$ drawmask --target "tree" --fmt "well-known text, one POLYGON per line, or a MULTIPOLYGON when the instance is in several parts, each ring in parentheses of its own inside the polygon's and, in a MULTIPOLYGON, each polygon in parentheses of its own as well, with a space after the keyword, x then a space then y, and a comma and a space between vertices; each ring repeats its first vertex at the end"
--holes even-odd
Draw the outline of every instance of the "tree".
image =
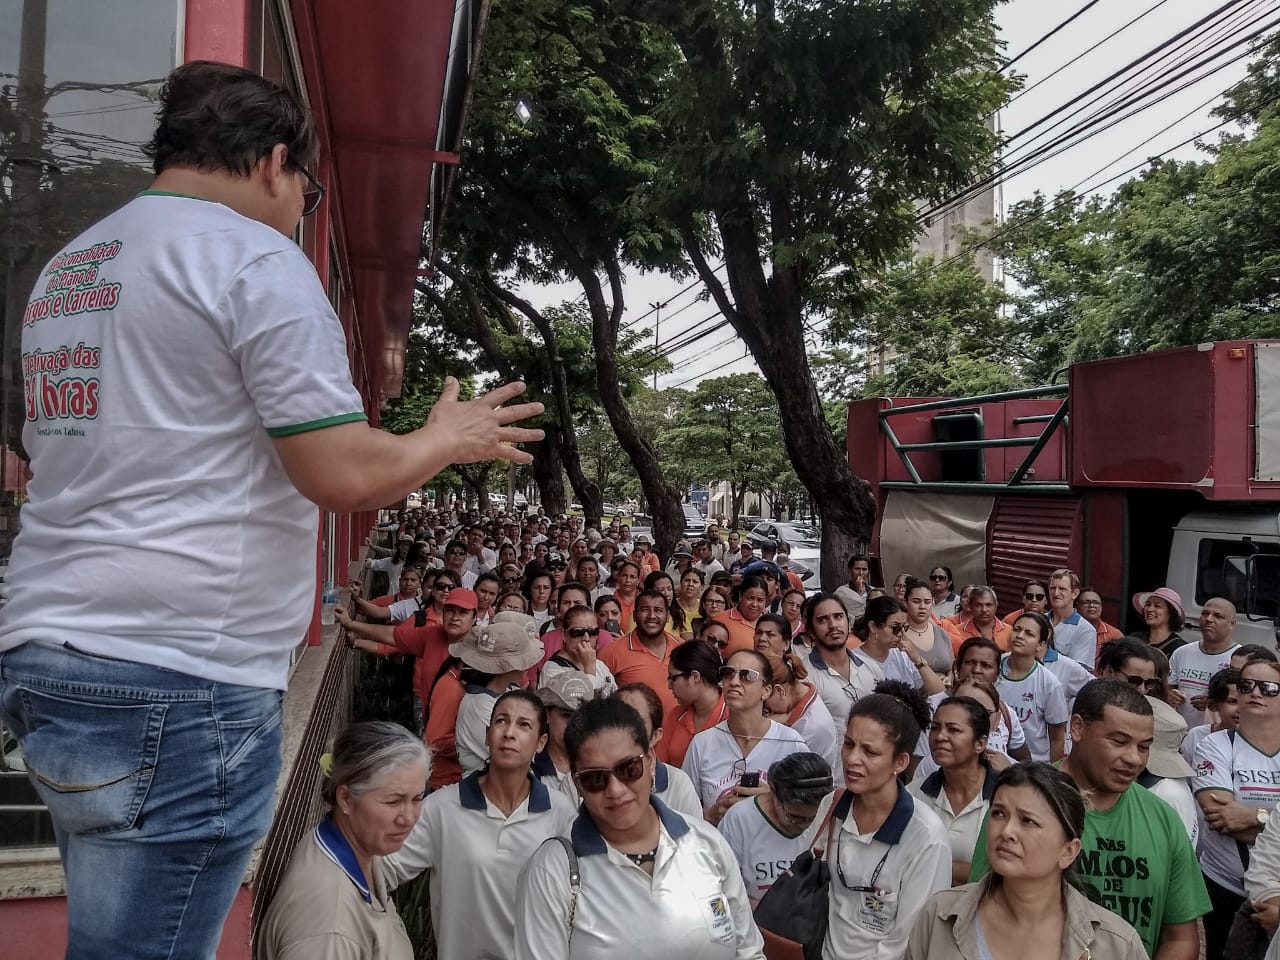
POLYGON ((703 381, 689 394, 671 426, 659 436, 659 447, 699 480, 729 482, 731 522, 735 527, 748 489, 761 490, 769 477, 767 467, 777 466, 767 461, 765 450, 779 446, 780 428, 775 400, 756 374, 737 374, 703 381))
POLYGON ((806 324, 840 309, 853 311, 886 264, 900 260, 916 230, 915 202, 936 200, 965 185, 992 156, 996 140, 985 119, 1003 102, 1012 82, 997 74, 993 0, 960 0, 937 4, 832 3, 782 4, 770 0, 728 5, 705 0, 634 0, 622 10, 663 28, 680 51, 651 111, 663 123, 657 161, 660 171, 649 186, 648 197, 679 232, 687 257, 723 314, 752 352, 778 402, 787 452, 824 518, 824 584, 835 584, 844 557, 867 544, 875 511, 868 486, 854 476, 828 427, 806 354, 806 324), (711 261, 721 257, 725 278, 711 261))

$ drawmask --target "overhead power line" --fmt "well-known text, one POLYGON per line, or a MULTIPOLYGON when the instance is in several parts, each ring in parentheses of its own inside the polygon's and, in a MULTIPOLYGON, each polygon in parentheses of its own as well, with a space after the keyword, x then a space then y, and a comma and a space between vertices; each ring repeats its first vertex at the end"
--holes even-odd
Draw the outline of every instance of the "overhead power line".
POLYGON ((1000 72, 1004 72, 1058 33, 1098 4, 1102 0, 1089 0, 1083 7, 1065 19, 1009 60, 1003 65, 1000 72))

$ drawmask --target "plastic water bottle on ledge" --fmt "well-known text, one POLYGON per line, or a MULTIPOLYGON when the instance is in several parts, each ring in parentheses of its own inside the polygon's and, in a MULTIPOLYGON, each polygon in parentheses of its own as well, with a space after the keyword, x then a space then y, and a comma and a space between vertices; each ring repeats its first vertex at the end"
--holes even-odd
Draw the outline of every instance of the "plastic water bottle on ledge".
POLYGON ((332 581, 326 581, 321 600, 321 625, 328 626, 335 624, 335 610, 338 600, 338 593, 332 581))

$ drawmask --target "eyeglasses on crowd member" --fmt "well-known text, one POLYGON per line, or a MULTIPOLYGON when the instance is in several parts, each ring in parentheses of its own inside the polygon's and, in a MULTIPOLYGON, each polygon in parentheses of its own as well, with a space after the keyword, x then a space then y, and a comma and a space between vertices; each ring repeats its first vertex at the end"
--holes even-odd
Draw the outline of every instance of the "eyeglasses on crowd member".
POLYGON ((768 771, 769 791, 756 796, 752 802, 737 804, 726 813, 718 828, 733 851, 751 902, 755 906, 781 874, 788 870, 796 857, 804 850, 803 835, 813 822, 823 799, 834 789, 831 768, 824 758, 813 752, 799 752, 775 762, 768 771))
POLYGON ((995 778, 985 845, 992 872, 979 881, 936 893, 918 916, 911 931, 906 953, 907 960, 961 960, 966 957, 1027 958, 1089 957, 1093 960, 1143 960, 1147 955, 1141 939, 1130 924, 1089 900, 1077 887, 1076 863, 1081 854, 1086 818, 1086 802, 1071 778, 1045 763, 1015 764, 995 778))
POLYGON ((828 930, 822 947, 823 960, 901 960, 914 917, 933 893, 951 885, 951 852, 946 829, 932 810, 915 800, 899 780, 912 761, 912 752, 922 735, 917 716, 928 714, 928 707, 920 693, 902 684, 899 697, 876 692, 853 704, 843 735, 841 755, 843 789, 824 801, 804 840, 823 849, 831 871, 828 930), (833 816, 828 830, 827 813, 833 816))
MULTIPOLYGON (((668 687, 677 704, 666 709, 662 724, 664 736, 656 748, 659 759, 674 766, 682 766, 689 746, 694 736, 725 721, 728 715, 721 689, 720 670, 725 663, 713 638, 683 642, 672 651, 668 663, 668 687)), ((727 630, 720 624, 708 624, 717 631, 724 632, 723 641, 727 644, 727 630)))
POLYGON ((700 820, 681 816, 652 795, 655 761, 643 720, 629 705, 615 698, 584 704, 570 722, 565 739, 575 780, 583 800, 582 812, 569 830, 572 859, 558 840, 545 843, 533 855, 518 882, 515 960, 725 960, 763 957, 763 945, 733 853, 716 830, 700 820))
MULTIPOLYGON (((567 670, 579 671, 591 678, 599 695, 608 696, 618 688, 611 671, 597 656, 601 631, 594 611, 589 606, 580 605, 569 608, 561 617, 562 623, 559 649, 548 658, 541 668, 540 683, 546 683, 560 672, 567 670)), ((544 636, 544 647, 548 639, 544 636)))
POLYGON ((939 565, 932 568, 929 574, 929 582, 933 597, 935 612, 941 618, 953 617, 960 612, 960 598, 954 591, 954 578, 950 568, 946 566, 939 565))
POLYGON ((639 713, 649 735, 650 745, 655 752, 653 794, 669 808, 688 818, 702 818, 702 808, 695 787, 683 770, 662 761, 656 750, 664 740, 663 715, 663 703, 656 693, 644 683, 632 683, 616 691, 613 696, 629 705, 639 713))
POLYGON ((1273 786, 1280 781, 1280 663, 1255 657, 1245 664, 1236 683, 1239 700, 1239 716, 1236 730, 1211 734, 1203 738, 1196 750, 1192 788, 1205 820, 1199 850, 1201 866, 1214 908, 1204 919, 1206 948, 1209 956, 1223 956, 1234 915, 1245 900, 1243 846, 1247 849, 1274 814, 1278 798, 1273 786))
POLYGON ((523 865, 546 838, 566 832, 576 815, 574 804, 559 791, 551 790, 530 773, 532 761, 548 740, 548 712, 536 695, 524 690, 511 690, 497 697, 486 733, 489 761, 484 769, 466 776, 462 781, 429 794, 402 848, 385 863, 390 882, 397 886, 430 869, 429 894, 432 924, 438 960, 470 960, 477 957, 510 956, 514 950, 516 881, 523 865))
MULTIPOLYGON (((717 586, 710 586, 701 591, 699 603, 698 615, 693 622, 694 632, 700 638, 704 629, 709 623, 714 622, 716 615, 722 613, 728 609, 728 603, 722 591, 717 586)), ((728 636, 728 631, 726 627, 724 635, 728 636)))
POLYGON ((772 692, 773 676, 768 660, 752 649, 733 653, 720 670, 720 682, 727 713, 726 720, 693 736, 682 766, 697 788, 708 821, 715 826, 732 805, 767 789, 767 770, 773 762, 795 752, 808 751, 808 746, 798 733, 764 715, 764 703, 772 692))
POLYGON ((258 960, 282 960, 300 956, 330 957, 349 952, 371 960, 413 960, 413 948, 388 890, 394 885, 385 859, 399 851, 418 821, 429 778, 430 752, 420 738, 400 725, 384 721, 353 724, 337 736, 320 793, 329 813, 299 843, 262 923, 257 951, 258 960), (316 914, 317 904, 324 904, 323 914, 316 914))
POLYGON ((865 613, 853 624, 852 631, 864 640, 857 654, 879 666, 883 679, 898 680, 916 689, 924 689, 927 695, 943 692, 945 688, 942 680, 907 637, 908 623, 907 613, 902 603, 892 596, 870 598, 866 601, 865 613))

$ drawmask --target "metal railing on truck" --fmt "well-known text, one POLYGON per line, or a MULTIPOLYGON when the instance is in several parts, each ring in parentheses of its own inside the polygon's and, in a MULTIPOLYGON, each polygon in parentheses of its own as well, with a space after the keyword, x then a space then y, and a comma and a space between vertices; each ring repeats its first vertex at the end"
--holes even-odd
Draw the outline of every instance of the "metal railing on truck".
POLYGON ((987 394, 973 397, 932 401, 885 409, 879 412, 880 428, 899 457, 909 477, 910 481, 884 481, 879 485, 885 489, 985 493, 999 492, 1015 487, 1024 492, 1059 494, 1070 491, 1068 483, 1026 481, 1036 459, 1043 451, 1055 432, 1067 422, 1069 413, 1068 385, 1058 384, 987 394), (1044 426, 1038 436, 990 438, 967 440, 946 440, 904 444, 898 438, 889 421, 891 417, 931 411, 964 410, 984 404, 1023 399, 1040 399, 1061 397, 1060 405, 1054 413, 1013 418, 1013 426, 1042 422, 1044 426), (1026 446, 1030 448, 1026 456, 1006 482, 974 481, 924 481, 909 455, 915 451, 939 452, 989 449, 1026 446))

